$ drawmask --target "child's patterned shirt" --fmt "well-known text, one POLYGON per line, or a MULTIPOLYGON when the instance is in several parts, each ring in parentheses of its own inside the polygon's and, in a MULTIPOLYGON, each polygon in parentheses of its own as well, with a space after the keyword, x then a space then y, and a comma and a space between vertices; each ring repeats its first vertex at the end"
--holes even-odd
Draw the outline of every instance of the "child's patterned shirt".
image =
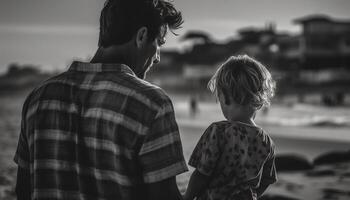
POLYGON ((210 183, 204 194, 198 199, 213 200, 244 199, 256 199, 256 190, 260 184, 271 184, 277 181, 275 165, 275 147, 271 138, 267 135, 263 129, 239 122, 220 121, 210 125, 203 134, 193 152, 189 161, 189 165, 194 167, 203 174, 211 177, 210 183))

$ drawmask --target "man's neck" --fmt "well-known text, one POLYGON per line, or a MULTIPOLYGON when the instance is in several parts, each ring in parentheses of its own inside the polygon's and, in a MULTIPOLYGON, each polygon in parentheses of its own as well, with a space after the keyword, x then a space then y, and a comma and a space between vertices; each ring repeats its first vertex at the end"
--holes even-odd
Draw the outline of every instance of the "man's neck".
POLYGON ((94 56, 91 60, 90 63, 94 63, 113 64, 117 63, 121 64, 125 64, 132 68, 134 65, 132 62, 131 54, 129 52, 131 51, 126 47, 128 46, 112 46, 114 47, 109 47, 105 48, 101 47, 97 50, 94 56))
POLYGON ((126 44, 110 46, 110 47, 103 48, 105 47, 99 47, 94 56, 90 61, 90 63, 94 63, 113 64, 124 64, 128 66, 139 78, 144 79, 144 73, 145 73, 144 69, 142 69, 138 63, 139 60, 137 56, 137 49, 134 49, 131 43, 126 43, 126 44))

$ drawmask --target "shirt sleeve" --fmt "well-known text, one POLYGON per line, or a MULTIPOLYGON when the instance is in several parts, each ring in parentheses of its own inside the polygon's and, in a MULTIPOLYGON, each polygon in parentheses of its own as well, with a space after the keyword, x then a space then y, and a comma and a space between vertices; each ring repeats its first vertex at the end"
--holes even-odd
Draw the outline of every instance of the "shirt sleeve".
POLYGON ((275 157, 274 148, 272 148, 272 151, 268 159, 265 163, 263 168, 262 177, 262 183, 266 185, 267 184, 272 184, 276 182, 277 180, 277 174, 275 164, 275 157))
POLYGON ((188 170, 183 154, 182 144, 181 142, 177 124, 175 120, 174 112, 173 107, 171 101, 162 107, 159 111, 153 122, 149 132, 145 137, 144 141, 141 147, 139 154, 139 160, 141 165, 144 182, 149 183, 158 182, 165 179, 175 176, 188 170))
POLYGON ((20 167, 25 169, 29 169, 30 157, 29 147, 28 140, 26 136, 26 113, 26 102, 23 107, 22 114, 21 124, 21 128, 18 141, 16 152, 14 158, 14 162, 20 167))
POLYGON ((220 152, 219 143, 219 139, 217 135, 216 136, 217 131, 217 127, 213 124, 207 128, 200 139, 195 148, 191 156, 189 161, 189 165, 195 168, 200 172, 205 175, 210 176, 214 171, 217 163, 221 154, 220 152))

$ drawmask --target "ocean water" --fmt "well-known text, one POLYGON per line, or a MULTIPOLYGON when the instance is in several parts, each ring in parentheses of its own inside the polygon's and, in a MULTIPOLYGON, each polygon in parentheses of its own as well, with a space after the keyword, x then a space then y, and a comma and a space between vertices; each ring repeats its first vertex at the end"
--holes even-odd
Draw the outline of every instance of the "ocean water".
MULTIPOLYGON (((256 118, 257 123, 269 132, 276 144, 277 148, 277 154, 293 153, 305 156, 310 161, 321 154, 333 151, 342 151, 350 149, 350 107, 336 107, 330 108, 312 105, 300 104, 293 105, 273 104, 269 110, 265 113, 259 113, 256 118)), ((14 192, 16 169, 13 159, 17 143, 21 117, 21 111, 26 93, 7 95, 0 96, 0 199, 14 199, 14 192)), ((212 122, 224 119, 219 106, 216 102, 199 102, 199 110, 196 116, 190 115, 189 107, 189 103, 186 98, 173 97, 176 116, 179 126, 185 158, 187 162, 193 150, 195 145, 206 128, 212 122)), ((332 177, 307 177, 304 172, 294 173, 294 174, 282 173, 280 181, 267 192, 271 193, 284 194, 288 195, 297 192, 301 194, 300 199, 328 199, 323 197, 334 193, 332 188, 337 187, 342 189, 337 197, 339 199, 350 197, 342 194, 347 194, 346 187, 350 182, 348 177, 341 179, 340 176, 332 177), (315 195, 318 198, 310 198, 315 195)), ((190 175, 194 169, 190 168, 189 172, 180 175, 176 178, 180 189, 183 193, 187 186, 190 175)), ((345 166, 340 173, 340 168, 332 167, 330 168, 340 174, 350 174, 348 166, 345 166)))
MULTIPOLYGON (((264 111, 262 110, 258 112, 255 120, 257 124, 268 129, 279 129, 279 131, 273 131, 273 135, 296 138, 321 139, 325 140, 350 141, 350 106, 330 107, 326 107, 321 105, 303 104, 291 104, 273 103, 269 108, 264 111)), ((198 105, 198 114, 194 117, 190 115, 190 110, 189 101, 183 98, 175 98, 174 105, 177 119, 179 124, 196 126, 197 127, 204 127, 208 126, 215 121, 224 120, 219 104, 215 102, 200 102, 198 105)))

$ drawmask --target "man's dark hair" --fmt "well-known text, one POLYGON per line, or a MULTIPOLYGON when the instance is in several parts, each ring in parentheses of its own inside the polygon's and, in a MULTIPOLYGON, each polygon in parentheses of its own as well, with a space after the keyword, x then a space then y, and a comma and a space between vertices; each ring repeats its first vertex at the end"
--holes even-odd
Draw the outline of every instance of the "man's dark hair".
POLYGON ((107 0, 104 7, 101 12, 100 21, 99 46, 102 47, 107 47, 113 45, 117 45, 125 43, 131 40, 136 33, 138 29, 144 26, 148 29, 148 40, 152 41, 157 37, 164 33, 161 32, 162 26, 168 26, 171 31, 180 28, 183 22, 181 12, 177 11, 171 2, 164 0, 107 0))

